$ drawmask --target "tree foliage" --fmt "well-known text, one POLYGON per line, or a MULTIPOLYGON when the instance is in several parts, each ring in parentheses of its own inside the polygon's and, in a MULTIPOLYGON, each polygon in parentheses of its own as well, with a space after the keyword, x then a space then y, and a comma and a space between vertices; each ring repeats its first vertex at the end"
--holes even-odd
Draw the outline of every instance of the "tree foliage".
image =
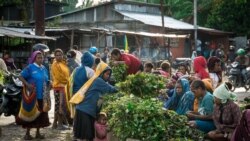
POLYGON ((208 21, 206 25, 210 27, 226 31, 228 31, 236 33, 239 35, 246 35, 250 36, 250 11, 250 1, 244 2, 246 1, 226 0, 228 1, 220 0, 214 0, 213 7, 211 13, 208 18, 208 21))
POLYGON ((79 6, 79 8, 83 8, 90 7, 93 5, 93 0, 85 0, 83 1, 81 6, 79 6))
POLYGON ((60 0, 61 2, 69 4, 68 5, 63 7, 63 12, 66 12, 71 11, 76 9, 76 5, 78 2, 78 0, 60 0))
POLYGON ((2 6, 12 4, 22 4, 22 0, 0 0, 0 6, 2 6))

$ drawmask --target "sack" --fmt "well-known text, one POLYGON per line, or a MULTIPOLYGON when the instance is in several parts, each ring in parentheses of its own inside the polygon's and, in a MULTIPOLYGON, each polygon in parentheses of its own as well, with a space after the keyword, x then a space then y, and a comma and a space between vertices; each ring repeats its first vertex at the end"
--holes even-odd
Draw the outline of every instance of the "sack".
POLYGON ((19 111, 18 118, 19 118, 24 121, 28 122, 32 122, 33 121, 39 116, 41 112, 38 109, 38 105, 35 91, 34 90, 30 91, 24 86, 23 85, 22 99, 21 106, 19 111))
POLYGON ((78 92, 79 93, 77 93, 74 95, 73 96, 70 100, 69 102, 72 104, 77 104, 81 103, 84 99, 85 98, 85 94, 82 94, 78 92))
POLYGON ((44 100, 43 101, 43 112, 46 112, 50 111, 51 107, 51 101, 48 99, 44 100))
POLYGON ((49 89, 46 87, 44 91, 45 91, 43 97, 43 112, 47 112, 50 111, 51 107, 51 102, 50 93, 50 89, 49 89))

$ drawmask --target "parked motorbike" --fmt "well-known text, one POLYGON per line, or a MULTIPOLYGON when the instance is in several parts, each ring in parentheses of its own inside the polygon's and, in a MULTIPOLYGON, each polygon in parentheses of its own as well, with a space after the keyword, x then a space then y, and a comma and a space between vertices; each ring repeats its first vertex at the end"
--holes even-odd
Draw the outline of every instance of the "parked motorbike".
POLYGON ((191 61, 192 61, 191 58, 177 58, 173 61, 172 66, 174 69, 178 69, 178 67, 182 64, 186 65, 190 71, 191 61))
POLYGON ((22 82, 16 77, 18 76, 13 73, 11 73, 6 76, 5 77, 5 84, 1 86, 0 91, 0 115, 3 114, 5 115, 3 116, 9 116, 14 115, 12 116, 17 116, 18 113, 20 108, 22 93, 22 82))
POLYGON ((231 69, 231 65, 232 66, 230 61, 228 61, 225 66, 225 75, 228 76, 229 76, 229 73, 231 69))
POLYGON ((240 63, 235 61, 235 62, 232 63, 231 66, 229 73, 228 79, 229 81, 232 85, 233 86, 232 91, 235 91, 236 88, 243 87, 247 90, 246 91, 250 89, 250 67, 246 68, 246 75, 245 73, 247 80, 244 80, 244 76, 243 78, 241 71, 242 71, 242 66, 239 64, 240 63))

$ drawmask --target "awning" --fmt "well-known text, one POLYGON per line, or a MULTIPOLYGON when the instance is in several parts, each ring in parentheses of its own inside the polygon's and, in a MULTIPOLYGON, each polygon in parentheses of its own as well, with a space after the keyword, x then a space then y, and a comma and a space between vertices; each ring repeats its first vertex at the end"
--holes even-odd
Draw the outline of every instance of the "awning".
POLYGON ((25 34, 24 32, 20 32, 19 29, 14 30, 14 28, 10 29, 11 28, 0 27, 0 35, 6 36, 9 37, 17 37, 30 39, 34 39, 47 40, 56 40, 56 39, 51 37, 45 36, 40 36, 29 34, 25 34))
POLYGON ((161 37, 176 38, 187 38, 188 35, 184 35, 172 34, 166 34, 156 33, 142 32, 124 31, 126 30, 112 30, 112 32, 117 33, 122 33, 129 34, 138 35, 152 37, 161 37))
POLYGON ((91 32, 91 30, 89 29, 76 29, 62 28, 48 28, 44 30, 46 31, 44 32, 61 32, 70 31, 75 30, 73 31, 87 32, 91 32))

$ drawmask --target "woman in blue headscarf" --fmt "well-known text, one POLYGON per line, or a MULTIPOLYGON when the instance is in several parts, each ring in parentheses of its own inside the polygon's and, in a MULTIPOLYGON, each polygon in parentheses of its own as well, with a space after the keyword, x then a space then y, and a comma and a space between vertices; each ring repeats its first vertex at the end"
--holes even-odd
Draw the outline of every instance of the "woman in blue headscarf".
POLYGON ((66 91, 66 95, 67 101, 66 99, 67 105, 67 107, 70 112, 71 116, 71 118, 73 118, 75 113, 75 107, 69 104, 69 100, 84 84, 94 75, 94 71, 92 68, 94 64, 94 56, 87 51, 85 52, 84 52, 81 58, 81 66, 75 68, 71 75, 70 80, 67 85, 66 91))
POLYGON ((181 78, 183 79, 179 79, 176 84, 175 87, 173 96, 167 100, 164 104, 164 108, 171 110, 173 110, 177 112, 178 114, 182 115, 186 114, 186 112, 191 110, 193 109, 194 95, 190 90, 189 81, 187 79, 181 78))
POLYGON ((88 51, 84 52, 82 57, 81 58, 81 66, 80 66, 76 68, 74 73, 73 76, 73 94, 75 94, 84 84, 84 83, 94 75, 94 69, 93 71, 92 67, 94 63, 94 56, 88 52, 86 52, 88 51))

